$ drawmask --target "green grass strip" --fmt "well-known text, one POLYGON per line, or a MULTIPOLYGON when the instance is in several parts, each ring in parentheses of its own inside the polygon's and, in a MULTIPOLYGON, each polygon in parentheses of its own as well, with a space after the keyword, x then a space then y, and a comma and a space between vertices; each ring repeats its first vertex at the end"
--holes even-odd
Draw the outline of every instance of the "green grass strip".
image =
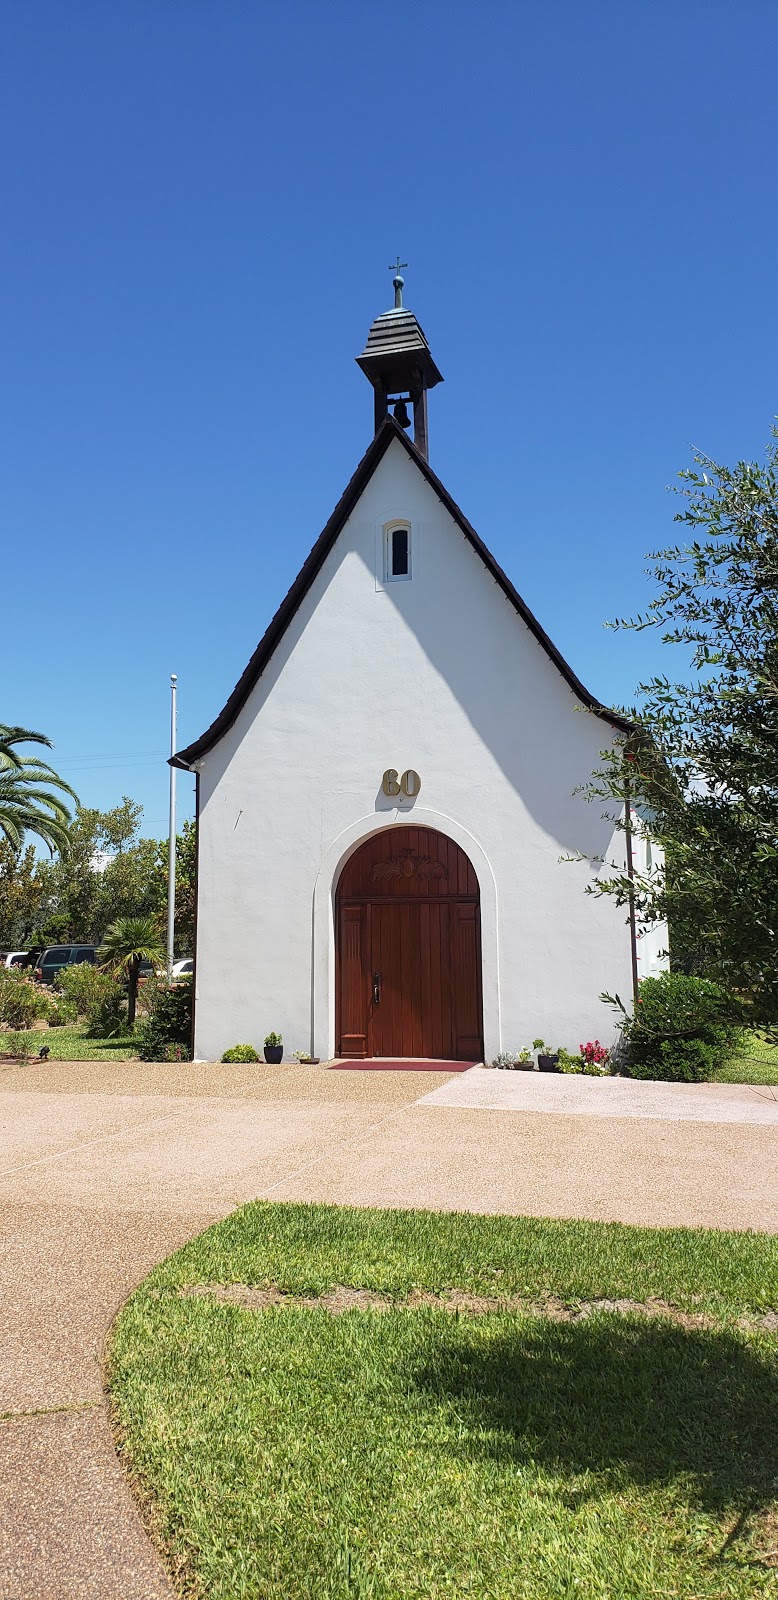
POLYGON ((131 1034, 125 1033, 108 1039, 88 1037, 84 1026, 28 1030, 22 1032, 33 1061, 37 1059, 40 1047, 48 1046, 50 1061, 119 1061, 127 1059, 137 1059, 137 1039, 131 1034))
POLYGON ((126 1305, 115 1328, 109 1377, 125 1459, 145 1493, 181 1593, 206 1600, 440 1600, 463 1596, 487 1600, 660 1600, 765 1600, 776 1593, 771 1512, 778 1479, 778 1380, 775 1339, 732 1319, 777 1303, 776 1242, 772 1237, 578 1223, 258 1203, 241 1209, 159 1267, 126 1305), (711 1325, 689 1327, 658 1317, 595 1312, 582 1321, 554 1322, 518 1311, 459 1316, 430 1306, 379 1312, 281 1306, 259 1312, 178 1293, 181 1286, 204 1282, 240 1282, 316 1295, 340 1283, 400 1297, 417 1289, 562 1298, 660 1298, 710 1315, 711 1325))
POLYGON ((437 1292, 452 1286, 479 1294, 519 1297, 557 1296, 566 1302, 602 1298, 661 1299, 688 1311, 740 1312, 778 1308, 778 1236, 710 1230, 637 1228, 614 1223, 382 1210, 254 1202, 197 1238, 153 1273, 148 1284, 161 1287, 201 1282, 237 1282, 260 1286, 274 1285, 296 1295, 320 1294, 339 1283, 405 1297, 413 1288, 437 1292))

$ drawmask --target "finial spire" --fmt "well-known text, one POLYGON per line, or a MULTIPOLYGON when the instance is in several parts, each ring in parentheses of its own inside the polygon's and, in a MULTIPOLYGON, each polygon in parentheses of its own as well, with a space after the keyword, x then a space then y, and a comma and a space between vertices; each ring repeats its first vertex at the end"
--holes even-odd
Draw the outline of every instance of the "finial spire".
POLYGON ((389 269, 395 273, 393 284, 395 292, 395 309, 403 309, 402 292, 404 285, 404 280, 400 274, 402 268, 406 268, 408 263, 402 263, 398 255, 396 263, 390 265, 389 269))

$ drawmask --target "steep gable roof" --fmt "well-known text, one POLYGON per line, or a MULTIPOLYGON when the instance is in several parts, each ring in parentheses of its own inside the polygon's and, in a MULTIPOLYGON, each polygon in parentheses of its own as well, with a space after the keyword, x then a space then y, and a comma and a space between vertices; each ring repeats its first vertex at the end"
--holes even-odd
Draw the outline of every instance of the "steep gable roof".
POLYGON ((194 762, 212 748, 236 720, 314 581, 363 491, 393 440, 400 442, 522 620, 526 624, 573 692, 585 707, 620 732, 629 733, 633 730, 628 722, 602 705, 585 687, 567 663, 425 459, 390 414, 383 421, 334 510, 223 708, 210 726, 198 739, 171 758, 171 764, 188 771, 194 762))

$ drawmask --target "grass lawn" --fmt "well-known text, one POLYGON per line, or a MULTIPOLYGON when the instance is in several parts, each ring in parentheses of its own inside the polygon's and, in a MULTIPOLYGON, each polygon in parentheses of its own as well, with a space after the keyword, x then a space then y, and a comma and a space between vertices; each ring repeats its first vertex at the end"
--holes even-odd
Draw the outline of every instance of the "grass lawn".
POLYGON ((114 1329, 109 1381, 121 1446, 182 1594, 219 1600, 559 1600, 670 1600, 764 1600, 777 1594, 778 1340, 758 1318, 778 1303, 778 1239, 758 1235, 635 1229, 617 1225, 255 1203, 210 1230, 158 1268, 127 1303, 114 1329), (182 1288, 210 1284, 252 1285, 286 1292, 286 1302, 255 1310, 182 1288), (333 1310, 316 1301, 339 1285, 386 1296, 390 1308, 333 1310), (647 1316, 636 1309, 580 1306, 599 1300, 655 1302, 647 1316), (485 1299, 455 1312, 442 1308, 452 1289, 485 1299))
POLYGON ((743 1035, 736 1054, 716 1074, 716 1080, 721 1082, 778 1085, 778 1046, 770 1046, 761 1035, 755 1032, 748 1032, 743 1035))
MULTIPOLYGON (((137 1057, 137 1045, 132 1035, 126 1034, 107 1039, 88 1038, 84 1025, 78 1026, 29 1030, 20 1035, 26 1040, 32 1057, 37 1057, 41 1046, 48 1045, 50 1053, 49 1059, 55 1061, 82 1061, 93 1060, 112 1061, 137 1057)), ((3 1035, 0 1031, 0 1050, 3 1046, 3 1035)))

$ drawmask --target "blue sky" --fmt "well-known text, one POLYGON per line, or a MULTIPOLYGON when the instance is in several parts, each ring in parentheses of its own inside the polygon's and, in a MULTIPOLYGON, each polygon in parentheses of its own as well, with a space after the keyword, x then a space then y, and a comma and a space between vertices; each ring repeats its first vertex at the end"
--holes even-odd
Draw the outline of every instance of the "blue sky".
MULTIPOLYGON (((602 622, 646 604, 645 552, 673 538, 671 482, 694 444, 726 460, 761 455, 776 407, 775 3, 624 3, 572 0, 469 5, 443 0, 393 6, 182 0, 0 4, 0 193, 4 240, 0 258, 0 529, 3 555, 2 718, 45 730, 56 742, 53 759, 87 803, 107 808, 127 793, 144 803, 148 833, 166 832, 169 672, 180 675, 180 744, 199 735, 222 705, 372 436, 372 392, 354 363, 373 316, 391 304, 391 260, 407 260, 406 291, 446 380, 430 397, 430 461, 577 672, 601 699, 627 704, 641 675, 668 662, 652 636, 613 636, 602 622)), ((190 780, 180 777, 181 814, 191 811, 190 780)))

